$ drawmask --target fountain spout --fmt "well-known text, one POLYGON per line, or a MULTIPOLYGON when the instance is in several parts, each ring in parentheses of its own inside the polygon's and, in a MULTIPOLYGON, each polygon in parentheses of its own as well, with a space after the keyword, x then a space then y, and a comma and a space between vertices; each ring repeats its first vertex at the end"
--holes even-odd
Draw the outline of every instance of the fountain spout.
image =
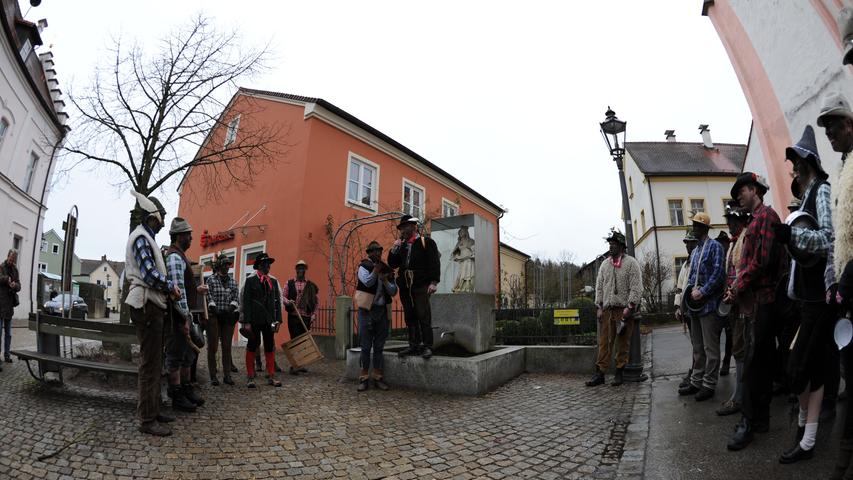
POLYGON ((441 333, 440 338, 444 340, 445 336, 452 336, 456 333, 453 331, 445 331, 441 333))

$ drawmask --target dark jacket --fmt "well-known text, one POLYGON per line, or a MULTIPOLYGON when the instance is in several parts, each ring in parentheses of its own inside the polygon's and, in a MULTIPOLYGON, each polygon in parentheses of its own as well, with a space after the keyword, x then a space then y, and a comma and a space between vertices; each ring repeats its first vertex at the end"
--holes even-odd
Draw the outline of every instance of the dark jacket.
MULTIPOLYGON (((375 283, 371 288, 362 282, 358 275, 356 277, 356 290, 382 297, 384 306, 385 305, 389 304, 392 300, 397 291, 393 293, 389 292, 384 283, 380 282, 377 277, 377 281, 382 286, 379 289, 375 283)), ((373 261, 369 259, 363 259, 358 268, 364 268, 369 273, 373 273, 374 269, 377 268, 373 261)), ((395 283, 395 276, 392 270, 388 274, 388 282, 395 283)), ((388 268, 384 263, 382 268, 388 268)))
POLYGON ((258 275, 252 275, 246 279, 242 297, 243 313, 242 322, 254 325, 269 325, 282 322, 281 296, 280 289, 278 282, 275 278, 270 277, 272 285, 272 290, 262 284, 258 275))
MULTIPOLYGON (((319 290, 316 284, 306 279, 306 284, 304 288, 298 305, 297 306, 301 312, 305 312, 309 317, 313 315, 318 305, 318 294, 319 290)), ((289 279, 286 285, 286 298, 293 301, 297 300, 296 279, 289 279)), ((296 316, 296 312, 292 305, 287 305, 286 309, 289 315, 296 316)), ((310 319, 303 319, 307 321, 310 319)))
POLYGON ((388 255, 388 263, 391 268, 398 269, 397 285, 403 291, 424 289, 431 283, 438 283, 440 279, 440 256, 435 241, 428 237, 421 236, 411 244, 405 242, 397 249, 392 248, 388 255))
POLYGON ((18 270, 14 264, 10 264, 4 260, 0 266, 0 316, 10 319, 13 314, 14 308, 18 303, 17 291, 20 291, 20 282, 18 270), (8 284, 10 280, 18 284, 16 288, 10 288, 8 284))
MULTIPOLYGON (((827 261, 827 257, 821 257, 818 261, 816 265, 809 267, 804 266, 798 263, 794 270, 794 292, 797 298, 804 301, 815 302, 825 302, 826 291, 824 277, 827 261)), ((824 181, 818 181, 813 185, 807 197, 803 202, 802 210, 812 215, 815 219, 819 218, 817 207, 817 193, 819 188, 824 184, 829 184, 824 181)))

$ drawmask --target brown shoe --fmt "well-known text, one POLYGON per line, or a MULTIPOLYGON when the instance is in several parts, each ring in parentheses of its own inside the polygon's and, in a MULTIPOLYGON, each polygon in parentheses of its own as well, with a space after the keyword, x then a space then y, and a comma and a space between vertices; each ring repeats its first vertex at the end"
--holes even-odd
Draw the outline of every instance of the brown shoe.
POLYGON ((369 379, 367 378, 364 378, 360 379, 358 384, 357 389, 358 392, 362 392, 366 391, 369 387, 369 379))
POLYGON ((384 381, 382 377, 378 377, 380 378, 375 378, 373 379, 373 383, 374 387, 382 391, 386 391, 390 388, 388 384, 384 381))
POLYGON ((138 430, 142 433, 144 433, 162 437, 169 436, 172 434, 172 430, 167 426, 154 421, 140 425, 138 430))

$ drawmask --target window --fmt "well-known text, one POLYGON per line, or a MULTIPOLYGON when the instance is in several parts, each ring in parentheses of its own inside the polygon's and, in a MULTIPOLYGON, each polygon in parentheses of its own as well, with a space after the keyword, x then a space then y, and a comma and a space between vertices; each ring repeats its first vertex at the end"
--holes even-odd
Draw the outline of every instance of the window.
POLYGON ((646 223, 644 210, 641 210, 640 215, 640 219, 641 233, 644 233, 646 230, 646 223))
POLYGON ((705 203, 704 199, 698 199, 692 198, 694 199, 690 199, 690 204, 691 216, 699 212, 706 212, 705 207, 705 203))
POLYGON ((107 280, 107 285, 108 287, 112 287, 112 280, 107 280))
POLYGON ((351 154, 349 162, 348 186, 347 197, 348 202, 374 211, 374 203, 376 200, 376 195, 378 179, 378 172, 376 166, 356 157, 351 154))
POLYGON ((105 265, 103 268, 104 273, 105 272, 107 271, 107 267, 105 265))
POLYGON ((0 118, 0 142, 2 142, 3 138, 4 138, 10 124, 6 118, 0 118))
POLYGON ((403 212, 417 218, 422 219, 423 209, 424 211, 424 189, 420 186, 404 179, 403 188, 403 199, 402 208, 403 212))
POLYGON ((683 204, 683 200, 679 199, 672 200, 668 200, 668 207, 670 219, 670 225, 677 226, 684 225, 683 204))
POLYGON ((35 175, 39 158, 35 153, 31 152, 30 157, 29 163, 27 169, 23 187, 25 192, 30 193, 35 175))
POLYGON ((442 217, 450 217, 459 215, 459 205, 452 202, 446 199, 442 199, 442 217))
POLYGON ((240 116, 238 115, 229 122, 226 133, 225 138, 224 145, 227 146, 232 143, 236 140, 237 133, 240 121, 240 116))
POLYGON ((13 248, 20 253, 21 252, 22 242, 23 241, 22 237, 18 235, 14 235, 13 238, 13 248))
POLYGON ((246 278, 255 272, 253 266, 255 258, 260 254, 265 252, 266 242, 261 242, 257 243, 242 246, 241 278, 239 282, 241 288, 244 283, 246 278))
POLYGON ((99 286, 101 285, 101 280, 96 280, 96 285, 100 285, 99 286))
POLYGON ((59 244, 54 243, 52 246, 52 253, 55 254, 59 254, 59 244))
POLYGON ((41 244, 41 252, 47 253, 48 251, 48 242, 46 239, 42 239, 41 244))
POLYGON ((629 198, 633 198, 634 194, 632 178, 633 177, 629 177, 629 183, 628 181, 629 187, 629 198))
POLYGON ((39 262, 38 265, 38 271, 41 272, 47 272, 47 264, 42 262, 39 262))
POLYGON ((676 281, 682 269, 686 263, 689 257, 676 257, 674 260, 675 277, 676 281))
POLYGON ((110 304, 112 303, 112 301, 111 297, 107 297, 107 303, 110 304))
POLYGON ((29 39, 26 39, 19 52, 21 57, 24 61, 26 61, 28 56, 33 52, 33 48, 29 39))
POLYGON ((634 237, 637 238, 638 236, 637 220, 634 220, 633 223, 633 229, 634 237))

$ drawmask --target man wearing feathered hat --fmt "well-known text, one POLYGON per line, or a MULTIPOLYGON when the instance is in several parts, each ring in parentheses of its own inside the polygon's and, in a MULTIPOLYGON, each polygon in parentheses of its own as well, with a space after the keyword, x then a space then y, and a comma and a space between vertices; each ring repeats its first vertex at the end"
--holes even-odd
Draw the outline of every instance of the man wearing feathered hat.
MULTIPOLYGON (((298 260, 295 265, 295 276, 286 282, 284 303, 287 313, 287 326, 291 339, 301 335, 311 328, 319 302, 318 294, 319 290, 316 284, 306 278, 308 266, 304 260, 298 260)), ((297 369, 290 365, 289 372, 292 376, 301 373, 307 373, 307 369, 303 367, 297 369)))
POLYGON ((270 275, 270 268, 275 259, 262 252, 255 258, 253 267, 257 274, 250 276, 246 279, 242 294, 242 304, 243 312, 241 332, 247 339, 246 354, 247 388, 256 388, 255 377, 255 357, 261 344, 263 345, 268 386, 281 387, 281 382, 276 378, 275 361, 275 346, 274 335, 282 321, 281 291, 279 285, 278 280, 270 275))
POLYGON ((615 341, 615 372, 612 386, 620 386, 623 381, 623 368, 627 365, 634 320, 633 315, 640 305, 643 286, 640 266, 636 259, 626 254, 626 238, 619 230, 612 229, 610 234, 606 239, 609 245, 609 258, 599 268, 596 280, 595 302, 597 306, 598 332, 598 351, 595 375, 585 384, 591 388, 605 383, 605 373, 611 361, 612 347, 615 341))
POLYGON ((206 402, 194 390, 190 382, 190 370, 198 355, 189 345, 193 318, 191 311, 202 305, 200 295, 204 295, 209 291, 206 285, 196 285, 191 265, 184 252, 190 248, 192 240, 192 227, 184 218, 175 217, 170 226, 170 245, 166 251, 165 260, 168 278, 177 286, 181 294, 180 298, 169 302, 168 316, 171 325, 166 332, 166 365, 169 376, 169 387, 168 394, 172 402, 173 409, 189 412, 193 412, 206 402))
POLYGON ((687 297, 684 304, 691 305, 691 326, 690 330, 693 353, 692 374, 690 384, 678 390, 679 395, 695 395, 695 401, 706 401, 714 396, 719 373, 720 359, 720 336, 723 325, 717 313, 718 302, 724 289, 724 255, 722 247, 717 241, 709 237, 711 222, 710 216, 704 212, 696 212, 692 219, 693 233, 699 242, 690 259, 690 275, 687 281, 688 285, 683 294, 687 297))
POLYGON ((727 444, 727 448, 733 451, 745 448, 753 439, 756 432, 763 433, 769 430, 769 408, 772 395, 772 381, 774 341, 773 328, 773 304, 776 292, 776 286, 783 271, 784 253, 776 241, 773 225, 781 223, 778 214, 762 200, 770 188, 762 177, 752 172, 744 172, 738 176, 731 190, 732 198, 738 200, 740 205, 752 214, 752 219, 743 234, 745 236, 736 280, 726 295, 726 302, 738 301, 741 305, 751 304, 750 317, 752 336, 745 366, 744 391, 741 420, 737 425, 734 434, 727 444))
POLYGON ((235 325, 238 319, 239 295, 237 284, 229 271, 233 262, 230 257, 220 252, 214 258, 211 265, 213 272, 205 281, 209 289, 208 311, 210 318, 207 326, 208 366, 211 384, 215 386, 219 385, 216 358, 217 349, 221 346, 222 358, 223 384, 234 385, 231 375, 232 357, 232 339, 235 325))
POLYGON ((141 432, 159 436, 171 435, 171 429, 165 424, 174 421, 174 418, 160 413, 160 378, 162 371, 164 320, 168 297, 180 298, 180 289, 167 277, 165 262, 155 240, 156 233, 162 229, 166 212, 154 197, 149 198, 133 190, 139 209, 142 213, 141 223, 130 234, 126 247, 125 275, 129 285, 125 303, 129 307, 131 320, 135 326, 140 347, 140 357, 138 365, 138 392, 137 415, 141 432))
MULTIPOLYGON (((746 324, 744 314, 738 304, 730 303, 731 307, 729 313, 730 333, 727 338, 727 355, 729 351, 728 344, 731 344, 731 354, 735 359, 736 370, 735 389, 732 395, 716 412, 720 417, 739 413, 741 409, 743 390, 743 365, 745 354, 745 328, 746 324)), ((730 290, 737 278, 737 269, 741 259, 744 239, 743 231, 751 219, 751 214, 745 209, 741 208, 736 200, 730 200, 726 207, 725 217, 732 243, 726 254, 725 268, 726 276, 726 292, 730 290)))
POLYGON ((397 283, 408 331, 409 346, 398 354, 402 356, 419 355, 428 360, 432 355, 433 337, 431 317, 430 296, 436 292, 440 277, 440 256, 435 241, 427 236, 421 236, 418 231, 419 220, 409 215, 403 215, 397 227, 400 237, 394 244, 388 256, 388 263, 391 268, 398 269, 397 283))
POLYGON ((830 358, 827 354, 832 318, 832 311, 826 301, 827 295, 835 281, 827 276, 827 260, 833 240, 833 234, 831 190, 817 151, 814 132, 811 126, 807 125, 799 142, 786 149, 786 160, 792 161, 795 180, 803 194, 800 210, 817 220, 817 229, 793 227, 783 222, 773 226, 778 241, 814 258, 816 263, 803 261, 793 258, 791 262, 787 292, 788 297, 795 301, 800 317, 800 326, 791 349, 789 365, 790 386, 792 393, 799 395, 798 435, 794 446, 781 455, 780 463, 792 463, 813 457, 819 415, 830 358))

